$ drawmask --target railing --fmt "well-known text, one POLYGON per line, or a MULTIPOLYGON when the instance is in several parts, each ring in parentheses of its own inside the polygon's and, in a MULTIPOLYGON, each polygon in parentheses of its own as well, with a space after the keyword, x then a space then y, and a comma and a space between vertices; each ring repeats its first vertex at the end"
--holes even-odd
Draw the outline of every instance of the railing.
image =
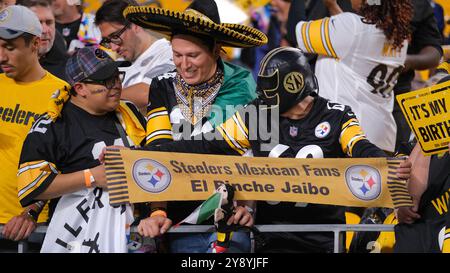
MULTIPOLYGON (((372 224, 366 224, 344 225, 346 224, 328 225, 257 225, 256 226, 262 233, 277 232, 333 232, 334 236, 334 253, 339 253, 344 251, 339 247, 342 245, 343 237, 343 232, 352 231, 356 232, 365 231, 394 231, 394 225, 372 224)), ((215 231, 215 226, 199 225, 187 225, 185 226, 180 226, 174 229, 173 228, 168 231, 170 233, 194 233, 211 232, 215 231)), ((18 253, 23 253, 27 252, 28 246, 28 242, 24 240, 19 242, 18 247, 18 253)), ((45 234, 48 226, 38 226, 34 232, 40 234, 45 234)), ((130 231, 137 232, 137 227, 132 227, 130 231)), ((0 225, 0 234, 4 227, 0 225)))

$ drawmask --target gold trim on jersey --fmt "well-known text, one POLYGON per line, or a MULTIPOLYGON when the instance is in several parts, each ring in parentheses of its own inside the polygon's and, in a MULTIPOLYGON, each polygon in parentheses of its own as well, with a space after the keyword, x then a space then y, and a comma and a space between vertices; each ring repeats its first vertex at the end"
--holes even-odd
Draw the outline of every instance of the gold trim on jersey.
POLYGON ((352 153, 354 145, 359 141, 363 139, 367 139, 363 132, 357 119, 353 118, 343 124, 339 140, 341 144, 342 149, 347 155, 352 156, 352 153))
POLYGON ((301 30, 302 38, 304 42, 306 49, 309 53, 313 53, 309 44, 309 40, 307 35, 307 31, 308 23, 303 23, 302 26, 301 30))
POLYGON ((323 55, 332 57, 338 59, 336 52, 333 47, 330 36, 330 18, 325 18, 325 19, 308 22, 303 24, 301 28, 301 33, 306 49, 310 53, 315 53, 323 55))
POLYGON ((328 48, 329 51, 330 49, 331 56, 337 59, 338 59, 338 57, 335 50, 334 50, 333 46, 331 42, 330 33, 330 28, 329 24, 330 22, 330 18, 326 18, 325 21, 325 28, 324 26, 325 31, 325 35, 326 45, 328 48))
POLYGON ((239 113, 235 113, 231 119, 229 119, 222 124, 217 127, 217 129, 230 147, 241 155, 243 155, 250 147, 250 143, 248 139, 248 129, 242 121, 239 113))
POLYGON ((436 69, 436 70, 440 70, 444 71, 448 74, 450 74, 450 63, 448 61, 441 63, 436 69))
POLYGON ((18 174, 18 197, 20 201, 25 198, 31 193, 39 187, 40 187, 47 177, 52 173, 58 174, 55 164, 43 160, 28 162, 24 163, 19 166, 18 174))
POLYGON ((168 112, 165 107, 161 107, 154 109, 149 112, 146 117, 147 121, 147 132, 146 143, 147 145, 154 141, 158 139, 164 139, 173 140, 172 129, 168 112))
MULTIPOLYGON (((444 236, 443 244, 442 249, 442 253, 450 253, 450 227, 446 227, 445 233, 444 236)), ((447 213, 449 213, 448 211, 447 213)))

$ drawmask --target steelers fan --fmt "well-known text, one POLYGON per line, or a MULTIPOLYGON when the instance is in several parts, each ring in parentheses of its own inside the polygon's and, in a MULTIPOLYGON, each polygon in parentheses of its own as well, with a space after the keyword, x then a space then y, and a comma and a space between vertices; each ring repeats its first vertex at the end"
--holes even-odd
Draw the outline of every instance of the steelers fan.
POLYGON ((145 140, 145 120, 134 105, 120 100, 122 72, 117 69, 124 62, 114 62, 107 53, 96 47, 85 47, 76 51, 68 60, 66 67, 67 78, 72 87, 69 92, 62 90, 54 94, 48 112, 34 123, 24 142, 18 172, 18 196, 23 207, 37 200, 46 200, 60 197, 46 234, 41 252, 54 252, 58 253, 77 252, 87 253, 96 252, 127 252, 127 239, 129 235, 129 227, 133 220, 132 208, 129 204, 116 207, 109 206, 109 194, 106 188, 105 167, 97 159, 105 145, 133 146, 140 145, 145 140))
MULTIPOLYGON (((367 140, 354 114, 348 106, 331 102, 319 96, 317 82, 304 54, 300 49, 284 47, 272 50, 262 59, 257 81, 258 97, 243 109, 238 111, 230 118, 216 128, 217 134, 221 136, 221 140, 206 135, 200 140, 186 140, 145 148, 152 150, 217 154, 244 155, 252 154, 260 157, 324 158, 357 157, 386 157, 385 153, 367 140), (279 130, 279 134, 267 140, 261 128, 263 116, 269 116, 270 123, 279 130), (257 120, 253 120, 250 113, 248 120, 245 113, 251 106, 257 109, 257 120), (282 113, 274 121, 275 111, 282 113), (258 128, 253 128, 256 123, 258 128)), ((257 202, 256 224, 345 224, 345 208, 336 206, 286 202, 257 202)), ((256 252, 333 252, 333 233, 265 233, 265 248, 256 248, 256 252)), ((152 234, 160 235, 158 231, 168 220, 154 219, 150 217, 140 223, 140 230, 152 230, 152 234)), ((409 163, 404 162, 399 169, 399 177, 406 177, 409 173, 409 163)), ((234 223, 248 222, 245 214, 234 215, 234 223)))
MULTIPOLYGON (((448 151, 436 155, 428 156, 424 156, 420 150, 420 145, 417 143, 409 158, 412 164, 411 178, 408 187, 409 192, 412 197, 414 207, 401 207, 397 212, 397 216, 399 224, 395 226, 395 241, 394 252, 399 253, 450 253, 450 213, 448 210, 449 206, 450 178, 450 156, 448 151)), ((450 81, 450 74, 438 81, 438 84, 450 81)))

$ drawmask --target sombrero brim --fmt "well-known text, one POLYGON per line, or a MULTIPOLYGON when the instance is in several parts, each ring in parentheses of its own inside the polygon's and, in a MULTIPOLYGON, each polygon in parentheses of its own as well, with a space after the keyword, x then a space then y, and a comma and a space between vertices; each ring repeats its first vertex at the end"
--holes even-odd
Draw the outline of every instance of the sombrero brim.
POLYGON ((181 29, 190 32, 212 37, 218 42, 226 46, 244 48, 259 46, 266 44, 268 40, 266 35, 257 29, 248 26, 237 24, 232 24, 226 23, 218 24, 206 19, 191 14, 154 7, 148 6, 129 6, 124 10, 123 14, 127 20, 135 24, 170 36, 174 30, 181 29))

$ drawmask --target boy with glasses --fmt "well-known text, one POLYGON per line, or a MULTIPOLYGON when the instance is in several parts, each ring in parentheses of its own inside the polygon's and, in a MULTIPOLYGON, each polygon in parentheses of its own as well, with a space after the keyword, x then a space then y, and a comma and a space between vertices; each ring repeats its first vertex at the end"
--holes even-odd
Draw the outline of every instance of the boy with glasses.
POLYGON ((93 47, 86 47, 76 51, 68 61, 66 67, 67 77, 72 87, 69 95, 68 91, 61 90, 55 95, 48 112, 35 123, 25 140, 18 173, 19 179, 19 199, 23 206, 39 200, 44 200, 61 197, 56 208, 48 229, 41 252, 127 252, 130 225, 133 221, 132 206, 113 207, 109 206, 109 195, 106 189, 105 168, 97 159, 104 146, 110 145, 129 146, 139 146, 145 138, 145 121, 133 104, 120 101, 122 73, 117 68, 124 63, 114 61, 101 49, 93 47))

